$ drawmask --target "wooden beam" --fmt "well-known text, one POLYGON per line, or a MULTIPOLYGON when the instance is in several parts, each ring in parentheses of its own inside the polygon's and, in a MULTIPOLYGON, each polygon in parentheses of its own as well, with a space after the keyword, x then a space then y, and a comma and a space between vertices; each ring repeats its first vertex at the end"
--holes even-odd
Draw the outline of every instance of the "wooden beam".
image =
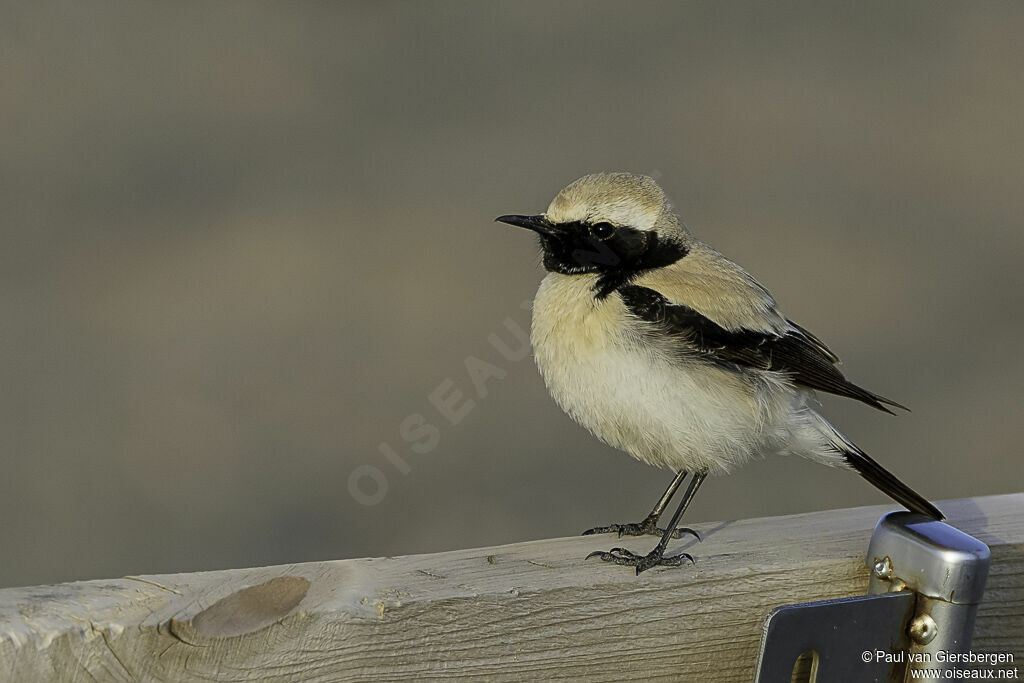
MULTIPOLYGON (((764 617, 776 605, 864 594, 868 578, 864 557, 873 525, 890 507, 880 506, 697 525, 705 541, 680 540, 669 548, 686 550, 698 557, 696 566, 654 569, 638 577, 628 568, 582 559, 588 552, 620 544, 645 553, 656 541, 652 538, 579 537, 404 557, 330 561, 272 567, 139 577, 0 590, 0 679, 14 681, 355 681, 584 679, 588 681, 653 680, 750 681, 764 617)), ((978 617, 974 651, 1008 652, 1024 662, 1024 493, 942 502, 950 523, 990 544, 993 559, 986 597, 978 617)))

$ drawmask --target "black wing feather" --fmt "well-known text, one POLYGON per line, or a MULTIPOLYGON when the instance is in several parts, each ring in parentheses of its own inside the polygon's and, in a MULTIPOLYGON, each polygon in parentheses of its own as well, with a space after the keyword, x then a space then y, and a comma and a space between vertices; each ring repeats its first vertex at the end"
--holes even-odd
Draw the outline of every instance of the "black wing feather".
POLYGON ((663 326, 666 334, 683 336, 702 353, 718 363, 784 373, 797 385, 855 399, 882 411, 893 413, 885 405, 906 409, 903 405, 850 383, 834 365, 839 359, 817 337, 789 320, 791 328, 787 333, 779 335, 753 330, 727 330, 697 311, 682 304, 672 303, 655 290, 630 284, 620 288, 619 292, 628 309, 639 318, 663 326))

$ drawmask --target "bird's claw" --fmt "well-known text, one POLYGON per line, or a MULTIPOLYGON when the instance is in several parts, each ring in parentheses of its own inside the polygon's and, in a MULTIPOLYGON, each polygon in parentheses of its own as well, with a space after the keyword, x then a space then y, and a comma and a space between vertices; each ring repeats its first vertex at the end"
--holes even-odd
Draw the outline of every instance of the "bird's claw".
MULTIPOLYGON (((624 535, 631 536, 638 536, 649 535, 662 536, 666 533, 665 529, 657 527, 653 521, 646 520, 639 523, 613 524, 601 527, 597 527, 584 531, 581 535, 590 535, 608 533, 617 533, 619 537, 624 535)), ((688 527, 678 527, 672 531, 671 539, 680 539, 685 533, 693 536, 699 541, 703 540, 700 533, 688 527)))
POLYGON ((653 524, 645 522, 637 523, 613 524, 589 529, 583 532, 582 535, 589 535, 609 533, 615 533, 620 537, 624 535, 632 536, 657 535, 664 533, 664 530, 658 528, 653 524))
POLYGON ((655 566, 669 566, 676 567, 681 566, 684 560, 692 564, 696 564, 693 556, 686 552, 673 556, 665 557, 662 550, 657 548, 647 555, 639 555, 624 548, 615 547, 608 551, 596 551, 589 554, 585 559, 589 559, 595 556, 606 562, 612 562, 618 565, 632 566, 636 568, 636 575, 655 566))

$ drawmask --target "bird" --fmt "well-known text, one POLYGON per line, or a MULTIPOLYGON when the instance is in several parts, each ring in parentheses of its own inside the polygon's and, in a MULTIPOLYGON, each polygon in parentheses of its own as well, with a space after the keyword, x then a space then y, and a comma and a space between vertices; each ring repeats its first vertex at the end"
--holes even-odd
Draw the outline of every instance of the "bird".
POLYGON ((635 567, 637 575, 649 568, 695 562, 689 553, 665 555, 669 542, 687 532, 701 539, 697 531, 677 525, 708 475, 724 475, 755 458, 775 454, 797 455, 825 465, 852 470, 908 509, 934 519, 944 519, 940 511, 845 437, 820 414, 816 391, 851 398, 888 413, 906 406, 850 382, 838 368, 839 358, 817 336, 784 316, 769 291, 740 266, 695 237, 679 218, 658 182, 645 175, 617 172, 585 175, 559 191, 543 214, 500 216, 494 220, 538 234, 545 274, 533 302, 530 336, 536 364, 555 403, 601 441, 649 465, 673 471, 673 479, 650 513, 641 522, 594 527, 583 534, 660 535, 658 545, 646 556, 621 548, 591 553, 605 561, 635 567), (668 525, 657 526, 668 505, 688 476, 690 480, 668 525))

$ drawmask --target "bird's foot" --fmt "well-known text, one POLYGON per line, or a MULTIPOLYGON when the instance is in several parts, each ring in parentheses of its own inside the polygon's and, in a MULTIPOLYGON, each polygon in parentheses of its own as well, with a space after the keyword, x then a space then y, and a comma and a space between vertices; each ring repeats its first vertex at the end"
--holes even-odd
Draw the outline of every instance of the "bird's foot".
MULTIPOLYGON (((667 530, 657 527, 656 519, 648 518, 638 523, 615 524, 589 529, 583 532, 582 535, 590 535, 608 533, 617 533, 619 537, 624 535, 631 536, 639 536, 648 535, 663 536, 667 530)), ((703 540, 699 532, 687 527, 678 527, 672 532, 671 538, 677 539, 688 533, 693 536, 699 541, 703 540)))
POLYGON ((595 556, 606 562, 612 562, 616 564, 635 567, 637 575, 655 566, 669 566, 676 567, 681 566, 684 560, 692 564, 696 564, 693 556, 686 552, 673 556, 665 557, 663 548, 657 547, 647 555, 638 555, 626 549, 617 547, 607 551, 596 551, 589 554, 585 559, 589 559, 595 556))

